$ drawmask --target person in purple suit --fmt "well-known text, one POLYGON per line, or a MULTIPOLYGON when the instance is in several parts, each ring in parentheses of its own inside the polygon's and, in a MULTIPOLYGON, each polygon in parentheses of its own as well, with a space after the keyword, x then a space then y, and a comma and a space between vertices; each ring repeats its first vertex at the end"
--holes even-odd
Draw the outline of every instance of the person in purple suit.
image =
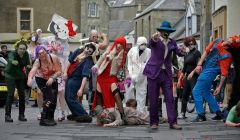
POLYGON ((171 23, 167 21, 163 21, 160 27, 156 28, 158 32, 154 33, 151 39, 150 40, 149 45, 151 49, 151 56, 144 69, 143 74, 147 76, 148 84, 148 90, 150 105, 150 125, 151 129, 158 129, 159 120, 158 113, 158 100, 160 87, 162 88, 166 101, 167 113, 170 130, 171 129, 181 130, 183 128, 177 124, 177 119, 176 112, 174 108, 173 90, 172 71, 171 67, 172 65, 172 53, 175 53, 180 56, 183 56, 184 54, 183 50, 178 48, 177 44, 176 43, 173 39, 169 38, 169 34, 175 31, 176 30, 171 27, 171 23))

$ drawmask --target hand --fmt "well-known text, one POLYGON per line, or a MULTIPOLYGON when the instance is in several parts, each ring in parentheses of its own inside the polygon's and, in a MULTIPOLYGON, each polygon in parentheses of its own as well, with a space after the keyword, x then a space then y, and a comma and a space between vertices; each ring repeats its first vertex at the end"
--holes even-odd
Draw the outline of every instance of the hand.
POLYGON ((195 69, 198 74, 200 74, 202 70, 202 66, 198 65, 195 69))
POLYGON ((180 88, 181 86, 180 78, 177 83, 177 88, 180 88))
POLYGON ((63 77, 64 80, 67 80, 68 76, 67 77, 67 72, 64 72, 63 77))
POLYGON ((52 85, 52 84, 54 81, 55 80, 51 77, 50 77, 47 82, 46 85, 48 86, 52 85))
POLYGON ((132 86, 131 85, 131 79, 127 79, 126 78, 125 83, 127 86, 128 87, 132 86))
POLYGON ((93 74, 97 74, 98 68, 94 66, 91 68, 91 70, 93 74))
POLYGON ((234 126, 236 127, 240 127, 240 123, 238 123, 234 126))
POLYGON ((217 87, 216 90, 215 90, 213 95, 215 96, 219 94, 221 89, 220 87, 217 87))
POLYGON ((155 39, 155 41, 158 40, 160 38, 160 34, 161 33, 158 32, 154 33, 152 37, 154 41, 155 39))
POLYGON ((27 85, 30 87, 32 87, 32 78, 29 78, 27 82, 27 85))
POLYGON ((13 65, 17 66, 19 64, 18 61, 14 60, 12 62, 13 65))
POLYGON ((33 67, 31 65, 27 65, 26 67, 27 69, 31 69, 33 67))
POLYGON ((77 93, 78 98, 79 97, 82 97, 83 95, 83 91, 79 89, 77 93))
POLYGON ((187 80, 191 80, 193 76, 194 72, 192 72, 188 75, 187 80))

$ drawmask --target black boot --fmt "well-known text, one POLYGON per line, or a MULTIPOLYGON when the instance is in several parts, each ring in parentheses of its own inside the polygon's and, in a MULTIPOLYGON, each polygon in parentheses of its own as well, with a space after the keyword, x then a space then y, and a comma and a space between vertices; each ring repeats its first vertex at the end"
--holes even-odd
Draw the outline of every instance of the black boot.
POLYGON ((213 117, 212 120, 222 120, 223 119, 223 115, 221 111, 217 111, 216 114, 217 115, 213 117))
POLYGON ((25 114, 19 114, 18 120, 21 121, 27 121, 27 120, 24 115, 25 114))
POLYGON ((11 106, 6 105, 5 110, 5 122, 13 122, 13 118, 12 120, 10 113, 11 115, 11 106))
POLYGON ((48 119, 48 123, 49 125, 47 126, 53 126, 57 125, 56 121, 54 119, 54 110, 51 109, 49 112, 48 119))
POLYGON ((5 122, 13 122, 13 120, 10 115, 5 115, 5 122))
POLYGON ((47 126, 46 123, 47 125, 46 121, 47 123, 47 117, 46 112, 41 112, 41 118, 39 124, 39 125, 43 126, 47 126))
POLYGON ((161 117, 162 117, 162 98, 159 98, 158 101, 158 116, 161 117))

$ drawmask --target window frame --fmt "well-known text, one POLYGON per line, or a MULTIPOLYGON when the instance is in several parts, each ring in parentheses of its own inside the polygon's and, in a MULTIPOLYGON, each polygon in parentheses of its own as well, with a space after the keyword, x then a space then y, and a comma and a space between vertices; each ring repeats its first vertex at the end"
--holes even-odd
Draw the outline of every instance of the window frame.
POLYGON ((98 4, 95 2, 90 2, 92 3, 88 3, 88 17, 99 17, 99 11, 98 4), (94 12, 95 10, 94 15, 91 13, 91 9, 94 4, 94 12))
POLYGON ((34 20, 33 15, 33 8, 24 8, 20 7, 22 8, 17 8, 17 31, 18 33, 27 32, 32 32, 33 30, 33 22, 34 22, 33 18, 34 20), (23 20, 19 19, 21 18, 21 11, 30 11, 30 19, 28 20, 23 20), (21 26, 21 21, 29 21, 30 23, 30 29, 28 30, 21 30, 20 24, 21 26))

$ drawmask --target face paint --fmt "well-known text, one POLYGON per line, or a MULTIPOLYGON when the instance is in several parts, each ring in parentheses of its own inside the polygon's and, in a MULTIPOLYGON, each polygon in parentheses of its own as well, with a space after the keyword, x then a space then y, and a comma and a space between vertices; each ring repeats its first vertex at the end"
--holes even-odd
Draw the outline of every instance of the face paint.
POLYGON ((19 46, 17 50, 18 54, 21 56, 24 54, 26 50, 26 46, 22 44, 20 45, 19 46))

